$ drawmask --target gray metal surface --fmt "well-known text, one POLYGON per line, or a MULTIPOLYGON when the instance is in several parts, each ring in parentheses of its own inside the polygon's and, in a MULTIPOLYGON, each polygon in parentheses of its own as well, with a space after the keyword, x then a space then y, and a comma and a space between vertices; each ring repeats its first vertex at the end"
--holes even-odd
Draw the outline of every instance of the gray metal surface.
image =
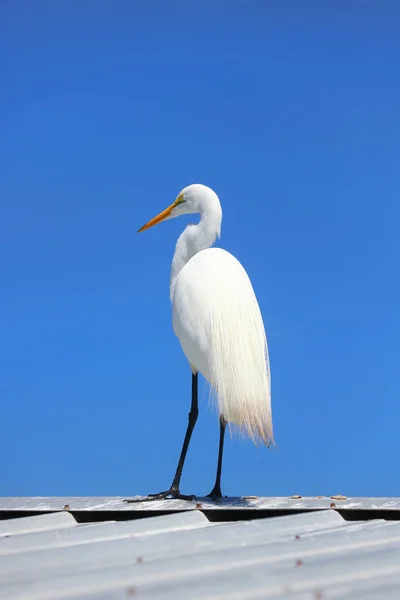
POLYGON ((25 533, 50 530, 54 529, 58 530, 76 525, 76 521, 72 515, 66 512, 61 513, 53 513, 30 517, 0 521, 0 537, 1 537, 13 534, 25 533))
MULTIPOLYGON (((97 542, 104 542, 142 536, 148 536, 158 534, 203 527, 209 525, 208 519, 199 511, 189 511, 184 513, 173 514, 161 517, 151 517, 144 519, 119 522, 105 522, 71 528, 61 536, 59 531, 46 531, 45 529, 33 536, 10 536, 6 543, 0 545, 0 556, 50 548, 77 546, 97 542)), ((54 513, 57 515, 70 517, 75 525, 78 525, 70 513, 54 513)), ((14 519, 5 523, 25 521, 27 519, 14 519)), ((43 519, 49 514, 31 518, 36 520, 43 519)), ((0 561, 0 574, 5 563, 0 561)), ((0 532, 2 522, 0 520, 0 532)))
POLYGON ((198 508, 198 503, 205 510, 251 509, 256 510, 318 510, 331 508, 334 504, 338 509, 355 510, 383 510, 400 511, 400 498, 349 498, 340 495, 328 497, 302 497, 298 496, 288 497, 253 497, 225 498, 218 502, 214 502, 207 498, 200 498, 196 501, 166 500, 150 502, 125 503, 123 497, 23 497, 6 497, 0 498, 0 511, 21 511, 21 510, 42 512, 49 511, 60 511, 66 507, 73 511, 161 511, 192 510, 198 508))
MULTIPOLYGON (((64 512, 0 521, 0 526, 9 526, 8 533, 0 537, 0 599, 47 600, 61 598, 112 600, 134 597, 155 600, 214 599, 232 599, 361 600, 388 600, 400 598, 400 521, 386 521, 382 519, 347 521, 335 510, 319 510, 291 515, 221 523, 210 522, 200 510, 190 510, 174 514, 107 522, 78 524, 71 513, 64 512)), ((94 506, 93 499, 81 500, 79 506, 94 506)), ((69 498, 65 503, 72 504, 74 499, 69 498)))

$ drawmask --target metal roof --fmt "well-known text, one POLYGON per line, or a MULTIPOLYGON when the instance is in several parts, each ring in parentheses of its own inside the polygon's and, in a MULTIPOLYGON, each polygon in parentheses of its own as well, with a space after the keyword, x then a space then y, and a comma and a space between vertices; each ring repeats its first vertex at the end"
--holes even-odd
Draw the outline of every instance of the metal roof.
POLYGON ((21 600, 71 598, 110 600, 134 597, 153 600, 230 599, 360 600, 397 600, 400 596, 400 501, 396 499, 323 500, 335 505, 327 509, 320 500, 303 499, 302 506, 293 506, 301 499, 226 499, 217 505, 202 498, 197 504, 166 501, 158 503, 125 504, 118 498, 12 498, 2 498, 0 505, 0 598, 21 600), (344 505, 344 514, 354 520, 345 520, 337 504, 344 505), (28 512, 34 516, 20 517, 28 512), (249 502, 257 505, 249 508, 249 502))
MULTIPOLYGON (((328 497, 319 496, 313 497, 302 497, 297 495, 289 497, 263 497, 249 496, 224 498, 216 503, 209 498, 200 498, 195 502, 175 500, 129 503, 124 502, 124 497, 0 497, 0 514, 6 512, 29 512, 36 513, 52 511, 58 511, 66 509, 77 513, 92 512, 125 512, 140 511, 167 512, 200 509, 207 511, 230 511, 234 509, 240 511, 265 511, 294 512, 308 510, 318 510, 332 508, 355 513, 359 511, 379 511, 400 512, 400 498, 367 498, 347 497, 340 494, 328 497)), ((139 495, 134 499, 141 499, 139 495)))

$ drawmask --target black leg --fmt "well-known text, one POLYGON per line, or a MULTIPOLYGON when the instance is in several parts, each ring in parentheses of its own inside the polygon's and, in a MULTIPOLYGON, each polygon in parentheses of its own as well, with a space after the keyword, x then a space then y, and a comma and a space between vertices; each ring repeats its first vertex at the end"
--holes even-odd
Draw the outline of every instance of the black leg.
POLYGON ((222 462, 223 454, 224 440, 226 425, 226 421, 225 419, 221 414, 220 419, 220 435, 219 446, 218 461, 216 479, 215 484, 213 489, 208 496, 214 499, 222 498, 221 485, 221 480, 222 462))
POLYGON ((182 448, 181 453, 173 482, 169 490, 155 494, 151 494, 145 498, 141 499, 126 500, 126 502, 138 502, 165 499, 170 496, 177 499, 193 500, 196 496, 186 496, 181 494, 179 489, 182 472, 192 433, 198 417, 198 373, 192 375, 192 397, 187 429, 182 448))

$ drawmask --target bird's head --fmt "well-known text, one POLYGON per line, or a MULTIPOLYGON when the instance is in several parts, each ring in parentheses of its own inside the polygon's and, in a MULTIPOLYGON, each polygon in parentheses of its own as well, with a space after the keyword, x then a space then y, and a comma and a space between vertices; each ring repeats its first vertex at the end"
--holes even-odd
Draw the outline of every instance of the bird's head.
POLYGON ((203 213, 207 208, 216 207, 220 210, 220 205, 218 197, 212 189, 202 184, 193 184, 184 188, 178 195, 176 201, 139 229, 138 233, 147 229, 165 220, 187 214, 203 213))

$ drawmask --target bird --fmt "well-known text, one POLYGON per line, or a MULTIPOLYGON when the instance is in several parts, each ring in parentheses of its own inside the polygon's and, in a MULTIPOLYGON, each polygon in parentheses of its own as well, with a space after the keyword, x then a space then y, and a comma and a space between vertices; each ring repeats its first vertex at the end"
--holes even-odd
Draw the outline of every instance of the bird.
POLYGON ((181 494, 180 484, 183 467, 193 431, 198 417, 198 378, 199 372, 209 384, 216 403, 219 415, 219 446, 215 484, 208 497, 215 500, 222 498, 221 483, 222 462, 226 425, 248 436, 255 444, 262 443, 269 447, 274 444, 271 402, 271 383, 268 345, 262 315, 250 280, 243 266, 230 252, 218 247, 212 247, 221 234, 222 211, 220 200, 215 191, 203 184, 192 184, 182 189, 173 203, 139 229, 138 234, 162 222, 185 214, 199 214, 199 223, 188 225, 178 239, 172 262, 170 278, 170 298, 172 305, 172 325, 192 372, 191 405, 186 433, 174 478, 168 490, 146 496, 145 500, 160 500, 168 498, 193 500, 197 497, 181 494))

